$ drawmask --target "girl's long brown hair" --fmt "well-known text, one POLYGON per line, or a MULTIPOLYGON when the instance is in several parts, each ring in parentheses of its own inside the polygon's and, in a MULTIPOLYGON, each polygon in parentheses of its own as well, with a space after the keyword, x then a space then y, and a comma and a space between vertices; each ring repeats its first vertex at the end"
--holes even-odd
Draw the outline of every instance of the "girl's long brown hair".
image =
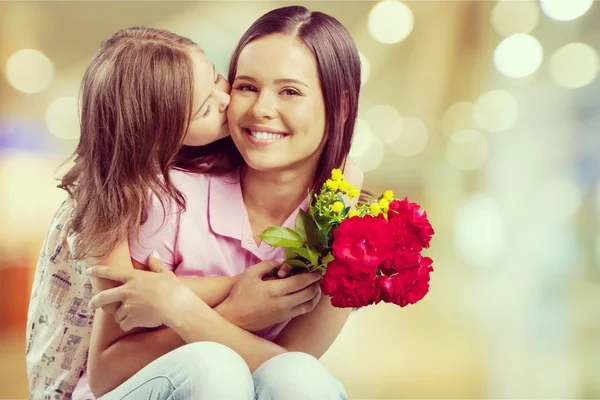
POLYGON ((73 156, 75 164, 62 178, 58 187, 67 191, 74 204, 73 219, 76 241, 73 256, 78 259, 89 257, 104 258, 148 217, 146 209, 151 191, 157 196, 166 210, 166 203, 173 201, 179 210, 185 209, 185 197, 172 183, 169 174, 171 168, 176 167, 197 172, 217 172, 230 170, 236 164, 229 161, 230 153, 217 144, 206 149, 181 148, 191 117, 193 104, 194 70, 190 52, 201 51, 193 41, 165 30, 142 27, 133 27, 118 32, 104 41, 93 57, 85 72, 81 87, 81 137, 73 156))

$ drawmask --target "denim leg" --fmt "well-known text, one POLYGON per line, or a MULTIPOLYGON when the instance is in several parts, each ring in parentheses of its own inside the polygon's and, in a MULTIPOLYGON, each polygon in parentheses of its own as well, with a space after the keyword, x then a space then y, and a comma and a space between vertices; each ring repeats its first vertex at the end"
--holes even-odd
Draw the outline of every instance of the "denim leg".
POLYGON ((347 394, 342 384, 336 379, 331 374, 319 360, 309 354, 298 352, 287 352, 272 358, 260 366, 253 374, 256 400, 347 400, 347 394))
POLYGON ((138 399, 167 400, 239 400, 253 400, 254 394, 252 377, 245 361, 233 350, 223 345, 212 342, 198 342, 183 346, 162 356, 149 364, 117 388, 101 397, 101 400, 134 400, 138 399))

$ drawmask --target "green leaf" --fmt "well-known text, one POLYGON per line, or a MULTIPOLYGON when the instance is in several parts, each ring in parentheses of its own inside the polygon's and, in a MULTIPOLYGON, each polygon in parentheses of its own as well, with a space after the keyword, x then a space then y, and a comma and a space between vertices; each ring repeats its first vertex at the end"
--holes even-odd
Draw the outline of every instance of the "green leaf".
POLYGON ((335 259, 331 252, 321 259, 321 261, 325 268, 328 264, 335 259))
POLYGON ((296 218, 296 231, 302 236, 309 247, 318 247, 319 244, 317 231, 317 227, 315 223, 309 214, 304 211, 305 210, 300 209, 298 214, 296 218))
POLYGON ((319 241, 320 241, 323 248, 328 248, 329 246, 329 235, 330 231, 329 228, 324 228, 326 229, 321 229, 318 231, 318 235, 319 241))
POLYGON ((301 235, 292 229, 280 227, 268 227, 259 237, 270 245, 274 247, 300 247, 305 243, 301 235))
POLYGON ((292 267, 297 268, 309 269, 309 267, 311 267, 301 260, 293 258, 289 258, 285 260, 285 263, 292 267))
POLYGON ((309 248, 301 247, 296 248, 288 248, 284 251, 287 258, 293 258, 297 255, 305 259, 313 265, 318 265, 318 253, 314 250, 309 248))

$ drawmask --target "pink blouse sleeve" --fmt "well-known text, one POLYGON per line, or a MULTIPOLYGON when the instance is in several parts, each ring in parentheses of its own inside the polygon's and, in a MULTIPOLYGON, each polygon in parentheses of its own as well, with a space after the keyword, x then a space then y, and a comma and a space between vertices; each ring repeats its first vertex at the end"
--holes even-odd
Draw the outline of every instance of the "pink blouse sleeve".
POLYGON ((130 234, 129 241, 129 246, 131 257, 135 260, 145 265, 148 265, 148 258, 153 251, 157 251, 164 265, 172 271, 179 263, 176 251, 180 213, 177 212, 175 205, 167 203, 164 209, 160 201, 156 195, 152 194, 148 206, 148 217, 145 223, 141 225, 138 234, 134 233, 130 234))

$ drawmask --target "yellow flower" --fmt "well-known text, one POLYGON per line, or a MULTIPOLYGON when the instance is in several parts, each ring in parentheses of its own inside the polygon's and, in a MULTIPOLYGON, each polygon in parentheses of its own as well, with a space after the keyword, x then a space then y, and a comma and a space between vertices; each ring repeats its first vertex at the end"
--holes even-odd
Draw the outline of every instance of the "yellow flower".
POLYGON ((348 214, 348 218, 353 218, 351 217, 357 216, 359 215, 357 211, 353 209, 354 210, 350 210, 348 214))
POLYGON ((383 194, 383 198, 389 201, 390 200, 392 200, 394 196, 394 194, 392 190, 385 190, 383 194))
POLYGON ((358 189, 353 187, 351 187, 348 191, 347 193, 350 198, 352 199, 358 196, 359 196, 360 193, 358 189))
POLYGON ((331 175, 331 179, 335 181, 339 181, 343 179, 343 175, 341 169, 335 168, 334 170, 333 168, 331 175))
POLYGON ((350 190, 350 186, 349 182, 344 179, 342 179, 339 183, 339 189, 344 192, 348 192, 349 188, 350 190))
POLYGON ((333 191, 337 191, 339 187, 339 182, 329 179, 326 182, 327 187, 331 190, 333 191))
POLYGON ((387 211, 389 208, 389 201, 387 199, 383 198, 381 199, 380 199, 378 204, 382 210, 387 211))
POLYGON ((370 210, 372 215, 374 216, 378 216, 381 212, 381 207, 376 203, 372 203, 370 206, 370 210))
POLYGON ((332 211, 336 213, 337 213, 341 212, 344 208, 344 203, 340 201, 336 201, 332 206, 332 211))

